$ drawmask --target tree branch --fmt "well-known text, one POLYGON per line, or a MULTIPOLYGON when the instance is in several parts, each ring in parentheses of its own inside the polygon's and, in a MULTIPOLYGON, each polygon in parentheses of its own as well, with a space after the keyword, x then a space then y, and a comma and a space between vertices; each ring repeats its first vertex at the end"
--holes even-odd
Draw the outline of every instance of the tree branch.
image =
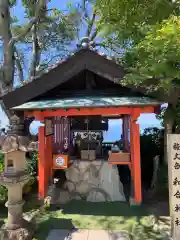
POLYGON ((96 16, 96 12, 94 9, 93 13, 92 18, 89 24, 88 23, 88 27, 87 31, 86 36, 89 37, 92 30, 93 26, 96 16))
POLYGON ((93 41, 96 37, 98 33, 99 29, 97 27, 90 38, 90 41, 93 41))
POLYGON ((16 36, 12 37, 12 38, 9 43, 9 45, 10 47, 14 45, 16 41, 17 43, 20 39, 25 37, 31 29, 35 23, 39 20, 40 16, 41 13, 44 6, 45 6, 46 0, 39 0, 37 4, 35 15, 36 16, 31 19, 23 33, 20 34, 16 36))
POLYGON ((31 64, 30 69, 30 77, 35 77, 36 73, 36 69, 39 64, 40 60, 40 50, 39 41, 37 35, 37 28, 36 24, 34 24, 32 30, 32 43, 33 47, 32 52, 33 52, 31 64))

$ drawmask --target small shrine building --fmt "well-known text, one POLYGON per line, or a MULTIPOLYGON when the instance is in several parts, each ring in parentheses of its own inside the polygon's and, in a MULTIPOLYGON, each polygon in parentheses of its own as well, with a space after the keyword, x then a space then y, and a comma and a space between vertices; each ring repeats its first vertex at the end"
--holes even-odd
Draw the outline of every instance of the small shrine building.
POLYGON ((156 113, 159 108, 161 103, 155 99, 144 94, 135 89, 125 87, 120 84, 125 74, 124 69, 114 61, 87 48, 81 49, 65 60, 57 64, 40 76, 22 86, 3 96, 3 102, 6 108, 11 109, 24 121, 36 119, 45 124, 39 128, 38 139, 39 143, 38 150, 39 155, 38 162, 39 192, 39 196, 42 198, 46 197, 49 179, 52 175, 53 168, 62 169, 68 168, 69 164, 78 154, 79 159, 92 160, 98 158, 105 159, 101 145, 103 139, 100 135, 103 131, 108 129, 108 119, 114 118, 118 119, 122 119, 123 139, 124 148, 122 152, 118 153, 109 152, 107 159, 110 164, 127 164, 130 169, 134 187, 134 201, 139 205, 142 201, 141 177, 140 140, 140 128, 137 122, 140 115, 146 113, 156 113), (81 138, 81 148, 73 142, 78 142, 77 136, 81 138), (87 132, 95 135, 89 139, 83 140, 87 137, 87 132))

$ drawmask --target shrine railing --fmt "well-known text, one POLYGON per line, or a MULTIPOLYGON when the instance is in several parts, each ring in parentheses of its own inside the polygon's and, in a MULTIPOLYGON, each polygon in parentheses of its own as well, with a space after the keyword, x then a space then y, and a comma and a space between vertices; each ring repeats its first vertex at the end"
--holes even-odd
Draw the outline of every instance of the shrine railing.
POLYGON ((111 148, 114 143, 115 142, 103 142, 102 145, 103 148, 107 148, 105 147, 111 148))

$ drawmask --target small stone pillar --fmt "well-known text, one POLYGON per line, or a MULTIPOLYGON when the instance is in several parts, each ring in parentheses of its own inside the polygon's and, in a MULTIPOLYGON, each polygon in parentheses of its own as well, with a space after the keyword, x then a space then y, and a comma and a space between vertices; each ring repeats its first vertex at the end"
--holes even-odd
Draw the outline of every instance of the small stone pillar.
POLYGON ((23 211, 23 206, 24 202, 22 198, 22 191, 23 187, 29 180, 29 176, 26 170, 26 154, 28 143, 28 139, 23 136, 23 125, 18 117, 14 115, 10 120, 10 129, 7 135, 4 139, 1 148, 4 155, 5 168, 3 173, 0 177, 0 184, 5 186, 8 190, 8 200, 5 204, 8 209, 8 218, 7 223, 2 229, 0 233, 0 239, 6 240, 7 239, 19 240, 22 239, 31 239, 31 231, 29 231, 30 227, 29 223, 23 219, 22 215, 23 211))

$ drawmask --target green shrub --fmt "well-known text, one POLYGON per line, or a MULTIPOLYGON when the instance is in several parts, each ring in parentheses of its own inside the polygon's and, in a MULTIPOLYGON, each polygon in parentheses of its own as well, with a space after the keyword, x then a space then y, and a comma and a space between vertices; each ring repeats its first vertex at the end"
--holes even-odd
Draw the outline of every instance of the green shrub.
POLYGON ((3 203, 7 200, 8 192, 7 188, 1 185, 0 186, 0 203, 3 203))
POLYGON ((35 176, 37 176, 37 168, 38 164, 37 166, 38 162, 38 153, 36 152, 32 152, 31 157, 32 158, 27 161, 28 165, 27 167, 28 169, 29 174, 35 176))
POLYGON ((4 164, 0 162, 0 173, 3 172, 4 168, 4 164))
POLYGON ((0 174, 4 169, 4 153, 3 155, 0 151, 0 174))
POLYGON ((1 164, 4 160, 4 155, 1 151, 0 153, 0 162, 1 164))
POLYGON ((37 172, 38 153, 36 152, 32 152, 30 156, 31 158, 27 160, 27 169, 30 176, 30 179, 27 184, 24 185, 23 190, 23 195, 26 196, 33 191, 36 190, 37 182, 36 178, 37 172))
POLYGON ((26 196, 31 192, 33 191, 33 189, 35 182, 35 177, 31 176, 28 182, 24 185, 23 190, 23 195, 26 196))
MULTIPOLYGON (((7 188, 2 185, 0 185, 0 203, 4 203, 7 199, 7 195, 8 191, 7 193, 7 188)), ((0 173, 2 173, 4 169, 4 156, 1 152, 0 154, 0 173)))

